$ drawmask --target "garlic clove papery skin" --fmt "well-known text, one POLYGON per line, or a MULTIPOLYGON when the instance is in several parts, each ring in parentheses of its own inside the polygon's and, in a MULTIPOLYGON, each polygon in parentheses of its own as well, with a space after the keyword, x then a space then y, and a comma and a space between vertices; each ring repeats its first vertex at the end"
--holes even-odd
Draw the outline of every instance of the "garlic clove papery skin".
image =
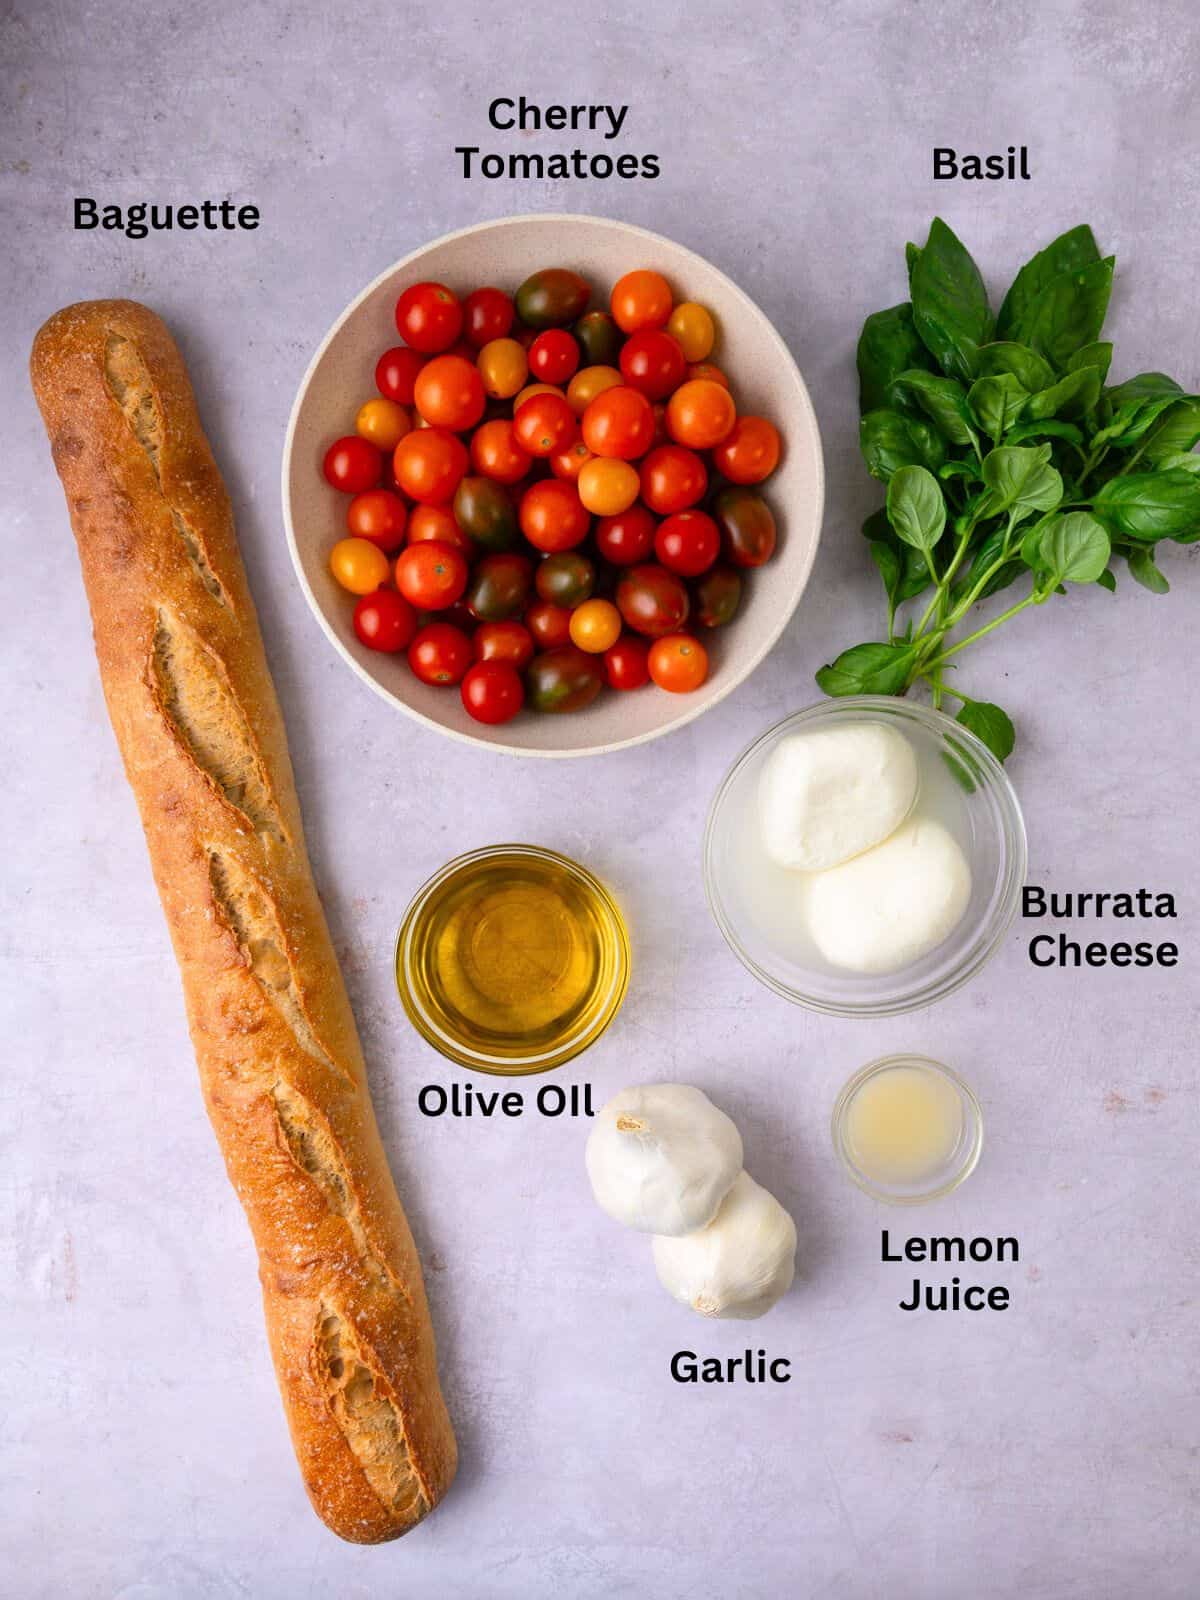
POLYGON ((744 1171, 739 1174, 712 1222, 702 1229, 681 1237, 656 1236, 651 1243, 659 1281, 680 1304, 703 1316, 716 1319, 752 1320, 763 1316, 791 1286, 795 1272, 796 1230, 792 1218, 775 1198, 744 1171))
POLYGON ((657 1084, 623 1089, 599 1111, 587 1142, 586 1165, 596 1203, 613 1219, 637 1231, 665 1235, 682 1235, 704 1227, 714 1216, 742 1167, 742 1140, 732 1120, 695 1087, 677 1084, 657 1084))

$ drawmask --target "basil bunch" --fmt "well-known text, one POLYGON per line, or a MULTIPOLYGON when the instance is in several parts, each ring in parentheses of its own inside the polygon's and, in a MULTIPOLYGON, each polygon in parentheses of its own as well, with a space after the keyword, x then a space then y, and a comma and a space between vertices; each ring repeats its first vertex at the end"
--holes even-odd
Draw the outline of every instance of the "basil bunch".
POLYGON ((887 596, 888 641, 855 645, 816 674, 827 695, 903 694, 918 681, 928 682, 936 706, 947 694, 962 704, 957 718, 1004 760, 1014 747, 1013 722, 999 707, 952 690, 944 675, 962 649, 1028 607, 1046 604, 1074 583, 1116 589, 1115 559, 1122 559, 1134 580, 1158 594, 1170 587, 1154 559, 1158 541, 1195 542, 1200 527, 1200 399, 1160 372, 1142 374, 1109 387, 1112 345, 1099 339, 1112 286, 1114 258, 1101 256, 1089 226, 1062 234, 1023 266, 994 316, 979 269, 951 228, 935 218, 924 247, 907 246, 910 301, 867 317, 858 345, 862 452, 870 473, 887 487, 886 502, 862 526, 887 596), (1029 582, 1021 599, 965 637, 951 637, 976 604, 1022 580, 1029 582), (927 595, 926 603, 900 625, 900 608, 927 595))

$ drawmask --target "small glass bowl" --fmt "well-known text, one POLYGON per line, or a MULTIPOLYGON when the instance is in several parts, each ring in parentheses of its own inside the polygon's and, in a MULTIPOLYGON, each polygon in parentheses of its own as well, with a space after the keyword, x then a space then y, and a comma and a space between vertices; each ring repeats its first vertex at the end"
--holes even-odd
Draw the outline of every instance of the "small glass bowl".
MULTIPOLYGON (((561 1066, 598 1040, 620 1010, 628 986, 630 962, 629 937, 620 910, 606 887, 581 865, 556 852, 534 845, 512 844, 484 847, 452 859, 417 891, 406 912, 397 936, 394 966, 398 990, 407 1015, 418 1032, 446 1058, 476 1071, 509 1076, 536 1074, 561 1066), (557 1014, 549 1010, 538 1025, 503 1027, 501 1009, 488 1025, 456 1008, 446 983, 438 984, 437 934, 446 932, 445 910, 456 896, 458 905, 483 903, 489 895, 516 886, 549 899, 546 915, 567 922, 578 912, 586 921, 586 939, 574 923, 576 954, 582 943, 591 955, 592 981, 557 1014)), ((477 946, 480 939, 504 943, 512 928, 487 922, 485 912, 470 930, 470 942, 477 946)), ((545 955, 545 945, 532 950, 513 946, 520 957, 537 961, 545 955)))
POLYGON ((1017 798, 1003 768, 987 747, 964 727, 930 706, 891 697, 864 696, 827 700, 784 719, 755 740, 734 763, 712 801, 703 843, 703 876, 708 905, 729 947, 758 979, 782 997, 823 1014, 885 1017, 927 1005, 947 996, 976 975, 1000 946, 1017 910, 1027 864, 1026 832, 1017 798), (835 969, 796 938, 795 921, 768 927, 760 874, 789 872, 769 861, 761 847, 757 815, 759 774, 767 757, 782 738, 807 729, 864 721, 884 721, 906 736, 945 792, 947 804, 961 807, 960 837, 972 872, 971 898, 961 922, 941 944, 914 962, 890 974, 862 974, 835 969))
POLYGON ((972 1173, 980 1158, 983 1142, 982 1110, 974 1092, 952 1069, 930 1058, 918 1055, 902 1054, 879 1059, 863 1067, 843 1087, 834 1106, 831 1125, 834 1147, 847 1173, 855 1184, 874 1198, 892 1205, 912 1206, 943 1197, 953 1191, 972 1173), (900 1066, 936 1073, 954 1089, 960 1103, 962 1120, 959 1138, 943 1166, 919 1183, 884 1184, 867 1175, 857 1164, 847 1139, 847 1125, 852 1104, 857 1094, 869 1079, 900 1066))

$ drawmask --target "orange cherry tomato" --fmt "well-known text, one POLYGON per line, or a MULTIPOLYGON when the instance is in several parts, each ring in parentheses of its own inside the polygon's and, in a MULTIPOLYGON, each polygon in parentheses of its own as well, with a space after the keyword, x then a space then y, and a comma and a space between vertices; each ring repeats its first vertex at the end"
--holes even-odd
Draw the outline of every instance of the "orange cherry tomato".
POLYGON ((443 504, 451 500, 470 462, 467 449, 454 433, 431 426, 424 429, 415 429, 400 440, 393 455, 393 469, 398 487, 413 500, 428 504, 443 504))
POLYGON ((667 412, 667 426, 669 434, 676 442, 694 449, 712 448, 728 437, 736 422, 736 409, 730 392, 711 379, 698 379, 685 382, 669 398, 667 412))
POLYGON ((704 495, 707 485, 707 471, 701 458, 692 451, 679 445, 669 444, 653 449, 642 462, 640 470, 642 498, 649 509, 659 515, 669 515, 695 505, 704 495))
POLYGON ((355 595, 369 594, 386 582, 389 570, 388 557, 378 545, 362 538, 350 537, 338 541, 331 550, 329 559, 330 571, 337 582, 345 589, 355 595))
POLYGON ((505 662, 521 672, 535 654, 534 638, 528 627, 514 618, 499 621, 485 622, 477 627, 471 638, 476 661, 493 660, 505 662))
POLYGON ((714 449, 713 460, 718 470, 731 482, 744 485, 762 482, 774 471, 779 461, 781 445, 778 431, 768 419, 756 416, 742 416, 737 418, 731 433, 714 449))
POLYGON ((615 644, 621 633, 622 619, 617 607, 608 600, 598 598, 585 601, 571 612, 569 631, 570 641, 587 653, 602 654, 615 644))
POLYGON ((459 433, 473 427, 482 417, 486 402, 483 380, 476 366, 461 355, 447 354, 433 357, 418 373, 414 387, 415 404, 422 416, 433 425, 459 433))
POLYGON ((373 398, 362 404, 356 416, 355 428, 358 435, 383 451, 393 450, 398 442, 412 427, 411 419, 404 407, 385 398, 373 398))
POLYGON ((727 376, 720 367, 710 362, 700 362, 689 366, 687 375, 690 380, 709 380, 717 383, 727 389, 731 387, 727 376))
POLYGON ((469 556, 475 553, 473 542, 460 526, 450 506, 442 505, 418 505, 412 509, 408 523, 408 540, 410 544, 432 541, 442 542, 450 545, 469 556))
POLYGON ((560 479, 549 478, 532 485, 522 497, 519 509, 520 527, 526 538, 536 549, 549 553, 571 549, 586 538, 590 524, 590 516, 580 500, 575 484, 560 479))
POLYGON ((486 394, 493 399, 507 399, 517 394, 526 382, 528 371, 527 356, 524 348, 515 338, 503 337, 490 340, 482 347, 477 358, 477 367, 486 394))
POLYGON ((358 494, 351 500, 347 512, 347 527, 352 536, 365 539, 375 544, 387 554, 395 550, 403 543, 407 518, 407 508, 398 495, 386 489, 375 489, 358 494))
POLYGON ((560 394, 543 394, 530 397, 517 407, 514 414, 513 429, 517 444, 534 458, 549 458, 574 441, 578 428, 574 414, 565 397, 560 394))
POLYGON ((577 486, 580 499, 587 511, 600 516, 614 516, 629 509, 638 497, 640 490, 640 479, 636 468, 627 461, 597 456, 587 462, 578 475, 577 486))
POLYGON ((500 418, 485 422, 473 434, 470 445, 471 460, 477 472, 498 482, 510 485, 516 483, 527 474, 532 465, 532 457, 518 444, 512 421, 500 418))
POLYGON ((469 576, 468 564, 463 554, 452 546, 438 541, 423 541, 409 546, 401 552, 395 563, 395 581, 400 594, 419 610, 430 611, 441 610, 454 604, 465 592, 469 576))
POLYGON ((595 459, 582 440, 578 438, 550 457, 551 469, 556 477, 571 481, 577 481, 584 466, 589 462, 595 459))
POLYGON ((623 332, 629 334, 645 328, 660 328, 666 325, 671 315, 673 304, 672 292, 665 278, 655 271, 641 269, 627 273, 618 280, 612 291, 611 308, 613 317, 623 332))
POLYGON ((687 363, 704 362, 712 350, 715 340, 715 326, 711 313, 703 306, 694 302, 685 302, 675 307, 667 324, 667 331, 679 342, 687 363))
POLYGON ((708 673, 708 657, 704 646, 689 634, 673 634, 655 640, 649 649, 648 666, 650 677, 658 687, 673 693, 691 693, 706 680, 708 673))
POLYGON ((622 385, 624 381, 621 373, 615 366, 593 365, 582 369, 571 378, 567 388, 567 399, 576 415, 581 415, 596 396, 609 388, 622 385))
POLYGON ((652 407, 645 395, 633 388, 623 385, 606 388, 592 400, 583 414, 581 426, 584 442, 595 455, 630 460, 644 455, 651 445, 654 432, 654 419, 652 407))

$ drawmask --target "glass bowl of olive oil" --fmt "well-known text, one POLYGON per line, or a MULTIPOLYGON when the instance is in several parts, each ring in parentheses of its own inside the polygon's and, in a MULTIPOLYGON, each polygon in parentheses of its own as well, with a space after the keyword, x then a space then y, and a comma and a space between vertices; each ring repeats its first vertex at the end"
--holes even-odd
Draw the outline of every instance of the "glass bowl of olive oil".
POLYGON ((449 1059, 474 1070, 507 1075, 536 1074, 561 1065, 595 1042, 617 1014, 627 989, 630 959, 628 935, 619 908, 608 890, 588 871, 568 858, 542 847, 509 844, 472 851, 449 862, 417 892, 403 919, 396 945, 396 981, 407 1015, 422 1036, 449 1059))

